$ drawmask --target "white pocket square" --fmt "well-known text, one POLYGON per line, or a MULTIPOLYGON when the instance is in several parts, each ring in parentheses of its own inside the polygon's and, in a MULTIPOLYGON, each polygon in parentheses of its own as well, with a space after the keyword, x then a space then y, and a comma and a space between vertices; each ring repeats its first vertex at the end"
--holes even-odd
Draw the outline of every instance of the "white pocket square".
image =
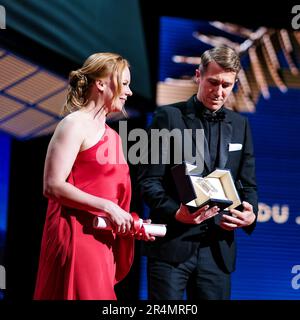
POLYGON ((229 152, 241 150, 243 145, 239 143, 229 143, 229 152))

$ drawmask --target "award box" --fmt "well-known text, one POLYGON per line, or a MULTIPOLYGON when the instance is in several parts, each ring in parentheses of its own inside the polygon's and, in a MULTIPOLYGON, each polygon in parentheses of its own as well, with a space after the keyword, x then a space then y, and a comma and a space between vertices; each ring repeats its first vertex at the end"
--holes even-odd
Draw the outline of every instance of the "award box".
POLYGON ((187 205, 190 211, 194 211, 203 206, 209 205, 209 207, 218 206, 222 210, 226 210, 236 208, 241 205, 241 201, 234 183, 230 170, 226 169, 217 169, 208 175, 203 177, 198 174, 194 174, 197 168, 196 166, 186 162, 172 167, 172 173, 180 200, 183 204, 187 205))

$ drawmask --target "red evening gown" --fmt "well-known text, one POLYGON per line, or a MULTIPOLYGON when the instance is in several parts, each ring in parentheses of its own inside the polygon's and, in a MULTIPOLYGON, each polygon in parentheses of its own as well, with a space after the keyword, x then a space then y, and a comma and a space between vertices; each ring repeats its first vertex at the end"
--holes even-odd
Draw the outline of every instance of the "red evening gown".
MULTIPOLYGON (((59 300, 116 300, 114 285, 126 276, 132 264, 134 251, 134 238, 117 236, 113 232, 94 229, 92 225, 93 218, 97 215, 106 215, 104 211, 79 210, 67 207, 54 200, 49 199, 48 206, 42 240, 40 258, 34 299, 59 300)), ((82 151, 78 154, 67 181, 86 193, 111 200, 128 212, 130 208, 131 190, 131 185, 128 166, 124 158, 120 136, 112 129, 106 125, 105 133, 99 142, 90 148, 82 151)))

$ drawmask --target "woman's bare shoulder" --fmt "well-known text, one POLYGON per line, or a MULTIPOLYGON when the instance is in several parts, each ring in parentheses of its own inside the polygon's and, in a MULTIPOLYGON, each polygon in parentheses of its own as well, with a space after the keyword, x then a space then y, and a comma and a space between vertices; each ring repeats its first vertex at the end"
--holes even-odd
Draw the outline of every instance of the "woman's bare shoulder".
POLYGON ((63 134, 63 135, 71 133, 72 134, 76 134, 76 136, 80 136, 84 134, 85 124, 86 120, 84 115, 80 112, 76 111, 70 114, 69 114, 62 119, 58 124, 55 131, 56 135, 59 134, 59 135, 63 134))
POLYGON ((78 111, 76 111, 67 115, 60 121, 59 125, 62 127, 83 127, 83 126, 86 121, 85 116, 82 112, 78 111))

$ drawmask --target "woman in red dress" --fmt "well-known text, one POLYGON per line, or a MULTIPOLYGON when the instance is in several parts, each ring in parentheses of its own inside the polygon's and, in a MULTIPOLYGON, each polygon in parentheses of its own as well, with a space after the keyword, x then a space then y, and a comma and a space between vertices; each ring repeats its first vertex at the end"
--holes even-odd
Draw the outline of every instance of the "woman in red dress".
POLYGON ((111 53, 97 53, 90 56, 80 69, 71 72, 68 97, 64 109, 67 114, 58 125, 50 142, 46 156, 44 176, 44 195, 49 199, 42 241, 39 265, 34 299, 67 299, 110 300, 116 299, 114 285, 126 276, 132 263, 134 252, 134 239, 129 233, 132 228, 133 219, 129 212, 131 193, 131 185, 128 166, 124 158, 119 135, 105 123, 107 113, 122 111, 127 98, 133 94, 130 88, 130 74, 128 62, 119 55, 111 53), (92 220, 97 215, 108 217, 113 225, 114 231, 104 231, 93 228, 92 220))

